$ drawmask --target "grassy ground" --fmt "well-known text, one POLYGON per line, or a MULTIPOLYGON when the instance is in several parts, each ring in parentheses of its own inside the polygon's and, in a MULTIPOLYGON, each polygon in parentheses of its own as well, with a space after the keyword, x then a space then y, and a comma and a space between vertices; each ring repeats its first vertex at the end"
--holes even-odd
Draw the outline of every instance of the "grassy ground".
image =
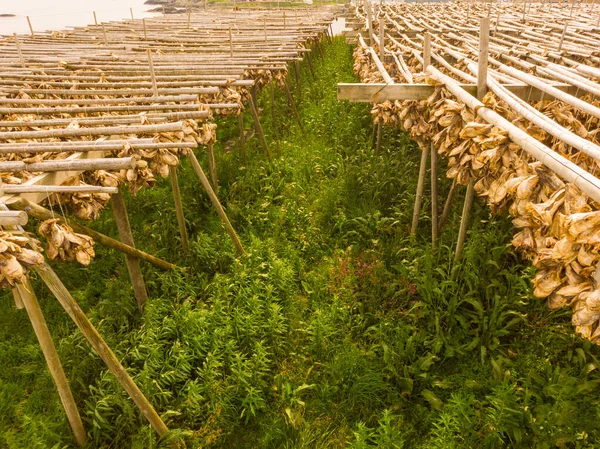
MULTIPOLYGON (((452 265, 452 249, 458 230, 460 196, 436 252, 429 250, 429 204, 425 203, 418 237, 408 238, 420 152, 401 133, 386 129, 382 155, 372 154, 369 106, 336 101, 336 83, 353 81, 351 49, 338 40, 325 48, 327 59, 315 61, 316 81, 303 66, 301 112, 307 135, 297 130, 282 93, 277 93, 274 124, 266 95, 260 100, 265 128, 274 157, 268 164, 255 140, 248 144, 248 161, 242 161, 235 146, 237 119, 220 121, 217 150, 222 199, 248 253, 239 258, 187 164, 180 174, 192 249, 188 255, 179 250, 175 211, 167 182, 127 200, 138 247, 190 269, 185 273, 165 273, 144 264, 150 299, 143 315, 137 314, 122 257, 99 247, 97 260, 87 269, 72 265, 56 265, 57 272, 172 430, 170 437, 186 443, 187 447, 242 448, 397 448, 596 447, 600 437, 598 394, 598 349, 573 335, 567 311, 551 312, 530 294, 531 270, 510 249, 510 221, 492 217, 482 205, 475 205, 473 225, 461 264, 452 265)), ((25 313, 14 308, 10 294, 0 298, 0 448, 72 448, 73 441, 56 392, 25 313)), ((90 437, 89 448, 152 448, 169 446, 157 441, 152 430, 49 293, 34 282, 90 437)), ((110 210, 93 226, 110 235, 116 232, 110 210)))

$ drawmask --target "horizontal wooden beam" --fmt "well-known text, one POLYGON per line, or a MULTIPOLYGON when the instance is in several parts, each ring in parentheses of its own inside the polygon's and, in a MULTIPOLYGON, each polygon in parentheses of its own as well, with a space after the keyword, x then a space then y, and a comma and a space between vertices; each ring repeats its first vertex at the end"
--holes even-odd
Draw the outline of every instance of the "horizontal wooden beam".
MULTIPOLYGON (((382 83, 365 84, 357 83, 340 83, 338 86, 338 100, 347 100, 356 102, 380 103, 388 100, 393 101, 397 100, 404 101, 424 100, 434 93, 435 86, 427 84, 396 84, 390 85, 382 83)), ((520 98, 526 101, 553 100, 552 96, 528 85, 505 85, 503 86, 520 98)), ((554 87, 571 95, 576 96, 583 96, 588 93, 577 89, 577 87, 565 84, 556 84, 554 87)), ((461 87, 472 95, 476 95, 477 86, 474 84, 462 84, 461 87)))

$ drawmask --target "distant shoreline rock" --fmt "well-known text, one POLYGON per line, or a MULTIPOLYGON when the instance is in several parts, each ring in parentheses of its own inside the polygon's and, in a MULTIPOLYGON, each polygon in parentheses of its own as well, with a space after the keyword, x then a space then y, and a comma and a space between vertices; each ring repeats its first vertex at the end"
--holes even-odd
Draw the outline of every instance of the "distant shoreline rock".
POLYGON ((164 12, 167 14, 173 14, 182 13, 186 12, 186 9, 173 6, 165 6, 164 5, 151 9, 147 11, 150 12, 163 12, 163 6, 164 6, 164 12))
POLYGON ((144 3, 144 4, 149 5, 167 5, 173 3, 175 3, 175 0, 146 0, 144 3))
MULTIPOLYGON (((0 14, 0 17, 16 17, 16 15, 14 14, 6 13, 2 13, 4 14, 0 14)), ((153 0, 148 0, 151 1, 153 0)))

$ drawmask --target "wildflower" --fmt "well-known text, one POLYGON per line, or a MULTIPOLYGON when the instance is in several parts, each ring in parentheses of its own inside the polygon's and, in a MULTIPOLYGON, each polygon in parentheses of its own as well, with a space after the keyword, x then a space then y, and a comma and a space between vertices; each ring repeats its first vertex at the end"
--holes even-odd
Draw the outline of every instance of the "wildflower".
POLYGON ((417 290, 417 288, 416 284, 409 284, 407 288, 409 293, 412 295, 416 294, 417 290))

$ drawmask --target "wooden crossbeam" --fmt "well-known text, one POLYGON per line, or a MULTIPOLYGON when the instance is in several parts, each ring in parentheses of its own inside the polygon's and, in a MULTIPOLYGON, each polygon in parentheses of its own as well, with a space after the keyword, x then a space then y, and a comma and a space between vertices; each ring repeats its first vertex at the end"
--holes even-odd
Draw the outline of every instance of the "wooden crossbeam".
MULTIPOLYGON (((338 86, 338 100, 346 100, 357 102, 380 103, 387 100, 393 101, 424 100, 434 93, 435 86, 424 84, 393 84, 375 83, 371 84, 355 83, 340 83, 338 86)), ((535 88, 527 85, 505 85, 503 86, 520 98, 526 101, 553 100, 554 97, 535 88)), ((571 95, 581 97, 588 94, 574 86, 563 84, 555 84, 554 87, 571 95)), ((473 84, 462 84, 461 87, 472 95, 476 97, 477 89, 477 85, 473 84)))

